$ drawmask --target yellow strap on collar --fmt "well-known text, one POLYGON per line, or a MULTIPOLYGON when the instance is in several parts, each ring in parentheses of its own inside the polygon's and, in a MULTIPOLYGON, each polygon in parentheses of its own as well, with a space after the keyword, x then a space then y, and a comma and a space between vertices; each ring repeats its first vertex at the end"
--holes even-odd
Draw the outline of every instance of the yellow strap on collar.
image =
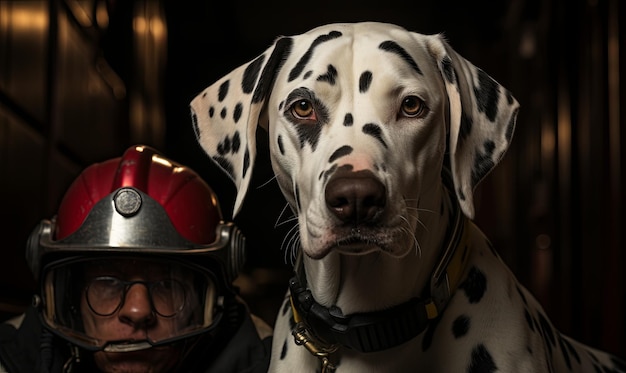
POLYGON ((446 269, 446 273, 448 277, 450 292, 451 295, 458 287, 462 276, 466 268, 470 255, 469 256, 470 246, 467 241, 468 241, 469 223, 467 218, 463 218, 463 222, 462 235, 451 259, 446 269))
POLYGON ((302 321, 302 318, 300 314, 294 304, 293 299, 293 297, 290 293, 290 302, 293 315, 293 316, 295 323, 298 323, 302 321))

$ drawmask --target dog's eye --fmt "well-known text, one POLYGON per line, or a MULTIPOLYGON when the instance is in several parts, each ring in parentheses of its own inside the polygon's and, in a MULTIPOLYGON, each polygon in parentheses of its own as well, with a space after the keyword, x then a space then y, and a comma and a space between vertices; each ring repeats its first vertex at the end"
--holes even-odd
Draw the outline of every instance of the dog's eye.
POLYGON ((401 110, 404 115, 408 117, 415 117, 419 116, 423 114, 425 109, 425 104, 421 99, 416 96, 406 96, 402 102, 402 106, 401 110))
POLYGON ((308 100, 299 100, 294 103, 291 107, 291 111, 294 116, 300 119, 315 119, 310 117, 313 115, 314 117, 314 112, 313 105, 308 100))

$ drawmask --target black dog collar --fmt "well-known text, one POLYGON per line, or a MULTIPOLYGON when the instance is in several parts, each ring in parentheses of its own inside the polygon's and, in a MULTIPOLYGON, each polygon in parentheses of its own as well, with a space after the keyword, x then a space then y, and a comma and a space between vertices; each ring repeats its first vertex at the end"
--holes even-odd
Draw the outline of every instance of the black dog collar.
POLYGON ((338 345, 360 352, 372 352, 384 350, 404 343, 423 332, 431 320, 436 319, 445 307, 451 294, 458 286, 468 258, 469 247, 465 244, 467 231, 466 227, 467 221, 457 206, 454 211, 454 223, 449 228, 446 236, 448 244, 431 278, 429 293, 425 299, 414 298, 402 304, 381 311, 344 315, 338 307, 333 306, 329 308, 319 304, 299 278, 304 279, 302 261, 298 260, 296 267, 297 274, 289 282, 292 310, 299 330, 303 329, 314 334, 304 341, 298 341, 297 330, 293 330, 298 344, 303 344, 313 353, 319 356, 318 350, 333 350, 338 345), (318 342, 322 346, 308 346, 307 344, 318 342))
POLYGON ((371 352, 383 350, 399 345, 411 339, 421 333, 426 327, 429 321, 437 317, 437 310, 432 299, 425 301, 414 298, 400 305, 382 311, 344 315, 338 307, 324 307, 315 301, 310 291, 300 285, 299 281, 294 277, 289 282, 293 307, 297 310, 294 314, 298 314, 321 341, 328 345, 337 344, 361 352, 371 352))

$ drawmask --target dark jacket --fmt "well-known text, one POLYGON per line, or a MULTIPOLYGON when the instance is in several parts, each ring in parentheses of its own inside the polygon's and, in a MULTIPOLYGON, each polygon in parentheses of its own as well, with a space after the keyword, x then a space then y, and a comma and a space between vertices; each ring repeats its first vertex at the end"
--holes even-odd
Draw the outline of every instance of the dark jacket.
MULTIPOLYGON (((238 322, 231 328, 225 327, 218 330, 217 334, 205 340, 200 340, 191 354, 185 361, 185 368, 181 368, 180 372, 215 373, 235 372, 240 373, 266 373, 269 364, 271 337, 260 339, 253 321, 242 304, 238 312, 238 322)), ((18 329, 7 323, 0 324, 0 364, 10 373, 62 373, 64 364, 72 358, 69 343, 51 333, 42 327, 36 309, 31 307, 26 311, 23 321, 18 329)), ((75 365, 74 373, 91 372, 97 371, 87 355, 83 351, 81 362, 75 365)))

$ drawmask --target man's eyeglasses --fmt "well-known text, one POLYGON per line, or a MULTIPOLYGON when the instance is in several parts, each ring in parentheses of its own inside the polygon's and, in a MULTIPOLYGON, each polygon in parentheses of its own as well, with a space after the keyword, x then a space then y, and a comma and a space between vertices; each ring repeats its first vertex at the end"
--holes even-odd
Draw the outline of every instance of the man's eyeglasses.
POLYGON ((185 307, 186 295, 186 286, 180 281, 173 279, 167 279, 153 282, 141 281, 125 281, 114 277, 106 276, 96 277, 89 282, 85 290, 86 301, 91 311, 100 316, 110 316, 119 310, 123 305, 126 298, 127 291, 133 286, 137 284, 147 287, 149 300, 152 310, 162 317, 173 317, 185 307))

